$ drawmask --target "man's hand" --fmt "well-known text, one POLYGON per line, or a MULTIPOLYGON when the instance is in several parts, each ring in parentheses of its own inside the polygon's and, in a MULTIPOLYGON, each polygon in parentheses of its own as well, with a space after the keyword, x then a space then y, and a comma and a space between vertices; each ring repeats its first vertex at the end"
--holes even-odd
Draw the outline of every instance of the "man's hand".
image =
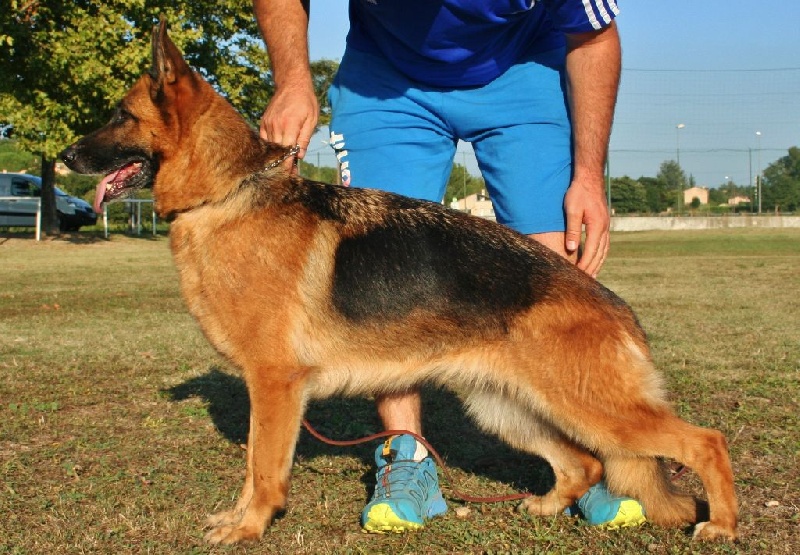
POLYGON ((605 198, 603 180, 575 179, 566 193, 564 204, 567 220, 567 226, 565 238, 565 244, 568 254, 574 254, 581 244, 582 228, 585 224, 586 237, 582 252, 577 264, 578 268, 590 275, 596 277, 608 253, 610 244, 610 217, 605 198))
MULTIPOLYGON (((309 80, 308 85, 286 85, 278 89, 266 109, 261 119, 260 134, 264 140, 287 146, 300 145, 299 158, 304 157, 317 124, 319 112, 319 105, 309 80)), ((286 162, 292 164, 291 160, 286 162)))

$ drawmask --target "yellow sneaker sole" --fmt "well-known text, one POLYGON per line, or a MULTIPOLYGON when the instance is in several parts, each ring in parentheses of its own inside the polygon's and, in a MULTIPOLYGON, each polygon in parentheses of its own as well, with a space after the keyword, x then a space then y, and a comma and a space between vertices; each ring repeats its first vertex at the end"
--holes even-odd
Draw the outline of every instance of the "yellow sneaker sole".
POLYGON ((421 529, 425 525, 404 520, 394 513, 394 512, 388 504, 378 504, 370 508, 367 514, 366 522, 363 524, 362 531, 370 533, 402 533, 408 531, 413 531, 421 529))
POLYGON ((630 499, 622 502, 617 514, 614 519, 600 526, 604 528, 611 530, 622 528, 633 527, 641 525, 646 522, 646 518, 643 512, 641 505, 635 500, 630 499))

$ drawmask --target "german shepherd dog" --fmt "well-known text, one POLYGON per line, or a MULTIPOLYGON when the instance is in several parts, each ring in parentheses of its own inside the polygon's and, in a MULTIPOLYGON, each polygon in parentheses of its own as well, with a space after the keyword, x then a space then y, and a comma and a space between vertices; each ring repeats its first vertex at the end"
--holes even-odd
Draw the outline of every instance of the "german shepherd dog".
POLYGON ((124 96, 109 123, 66 149, 60 156, 75 172, 107 175, 98 185, 97 202, 111 200, 134 188, 152 186, 157 214, 172 221, 169 238, 186 304, 210 342, 243 373, 251 404, 246 475, 240 498, 232 510, 209 517, 208 542, 225 544, 258 539, 286 502, 294 450, 306 402, 335 394, 370 395, 404 392, 426 382, 460 391, 467 411, 480 426, 516 448, 545 458, 556 472, 552 491, 525 499, 520 507, 538 515, 558 515, 604 476, 611 491, 640 500, 650 522, 673 527, 703 520, 703 502, 674 489, 662 460, 673 459, 695 470, 707 491, 709 519, 695 526, 694 537, 736 539, 737 505, 726 441, 721 432, 699 428, 679 419, 668 404, 662 381, 652 362, 646 338, 631 309, 612 292, 545 247, 505 227, 430 203, 373 190, 343 187, 304 180, 286 169, 287 148, 262 141, 255 130, 189 66, 168 36, 163 20, 152 36, 153 65, 124 96))

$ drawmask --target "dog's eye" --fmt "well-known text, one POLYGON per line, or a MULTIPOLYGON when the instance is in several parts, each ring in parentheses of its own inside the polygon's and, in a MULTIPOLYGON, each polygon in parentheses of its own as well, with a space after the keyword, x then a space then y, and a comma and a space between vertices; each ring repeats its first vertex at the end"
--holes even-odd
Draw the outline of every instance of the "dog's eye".
POLYGON ((135 119, 132 114, 123 108, 119 106, 114 113, 112 117, 112 123, 116 124, 120 124, 135 119))

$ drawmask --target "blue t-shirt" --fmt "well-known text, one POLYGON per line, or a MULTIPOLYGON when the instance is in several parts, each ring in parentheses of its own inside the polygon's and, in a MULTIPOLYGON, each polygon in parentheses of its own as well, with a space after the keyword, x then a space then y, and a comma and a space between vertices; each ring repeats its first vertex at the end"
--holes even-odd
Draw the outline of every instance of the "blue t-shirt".
POLYGON ((416 81, 433 86, 450 87, 480 86, 490 82, 527 55, 562 47, 565 41, 563 33, 578 33, 601 29, 609 25, 618 12, 616 0, 350 0, 350 31, 347 38, 347 45, 360 51, 377 53, 388 59, 397 69, 416 81))

